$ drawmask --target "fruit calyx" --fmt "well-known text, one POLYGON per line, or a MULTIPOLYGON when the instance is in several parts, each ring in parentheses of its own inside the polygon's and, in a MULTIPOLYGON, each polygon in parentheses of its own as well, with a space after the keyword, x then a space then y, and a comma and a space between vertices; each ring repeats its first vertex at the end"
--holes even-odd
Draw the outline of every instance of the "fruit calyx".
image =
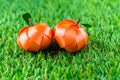
POLYGON ((33 26, 32 18, 30 14, 31 13, 26 13, 22 15, 23 18, 28 25, 33 26))
POLYGON ((80 18, 78 18, 78 20, 76 22, 75 26, 77 26, 79 24, 80 20, 80 18))

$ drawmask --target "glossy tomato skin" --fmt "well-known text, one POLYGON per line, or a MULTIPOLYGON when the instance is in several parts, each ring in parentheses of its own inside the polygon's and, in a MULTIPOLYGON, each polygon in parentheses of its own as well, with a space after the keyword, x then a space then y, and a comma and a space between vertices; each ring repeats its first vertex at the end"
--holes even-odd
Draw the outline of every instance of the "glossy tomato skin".
POLYGON ((53 35, 52 31, 48 25, 43 23, 39 24, 36 24, 32 27, 28 26, 21 29, 18 35, 18 37, 17 42, 19 46, 28 51, 37 52, 40 50, 42 50, 46 48, 51 44, 53 35))
POLYGON ((57 42, 61 48, 65 48, 68 52, 74 52, 78 51, 84 47, 86 46, 88 38, 88 36, 84 29, 79 26, 81 25, 77 24, 76 26, 76 22, 75 22, 71 20, 65 20, 60 22, 55 26, 54 31, 54 37, 57 42))

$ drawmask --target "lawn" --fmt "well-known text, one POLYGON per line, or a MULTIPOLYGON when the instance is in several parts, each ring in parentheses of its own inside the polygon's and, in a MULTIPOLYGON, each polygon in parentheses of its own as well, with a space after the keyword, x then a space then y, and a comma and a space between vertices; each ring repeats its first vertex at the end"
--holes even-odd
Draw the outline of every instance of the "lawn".
POLYGON ((0 0, 0 55, 0 80, 24 80, 22 79, 29 80, 49 80, 47 79, 54 80, 82 80, 86 79, 91 80, 119 80, 120 78, 120 0, 0 0), (49 24, 49 26, 53 29, 55 28, 54 27, 59 21, 67 19, 77 20, 79 17, 81 25, 83 23, 88 24, 92 26, 90 29, 86 26, 82 25, 80 26, 85 28, 88 34, 89 38, 87 45, 85 48, 75 53, 70 53, 64 50, 65 49, 60 49, 57 43, 53 42, 51 46, 47 49, 40 51, 37 53, 28 52, 20 48, 16 43, 19 30, 27 25, 21 16, 28 11, 31 15, 34 23, 41 23, 41 22, 49 24))

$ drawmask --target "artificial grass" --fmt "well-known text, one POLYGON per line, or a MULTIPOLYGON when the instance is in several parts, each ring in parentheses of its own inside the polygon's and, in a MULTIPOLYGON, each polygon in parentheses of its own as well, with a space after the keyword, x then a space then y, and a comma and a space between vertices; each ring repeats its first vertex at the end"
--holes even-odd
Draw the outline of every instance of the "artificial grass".
POLYGON ((118 0, 87 0, 39 0, 25 0, 8 0, 10 1, 4 0, 0 0, 1 5, 0 6, 0 79, 3 80, 7 79, 10 80, 19 80, 28 79, 33 80, 35 79, 44 80, 48 79, 53 80, 60 80, 58 79, 64 80, 68 79, 69 80, 92 79, 113 80, 119 80, 120 78, 120 12, 120 1, 118 0), (34 23, 38 23, 43 22, 49 24, 52 29, 54 28, 54 27, 59 21, 67 19, 77 20, 78 18, 82 19, 80 23, 84 23, 89 24, 93 27, 89 28, 87 28, 88 27, 82 25, 82 27, 86 28, 87 32, 89 36, 89 40, 87 46, 83 49, 73 54, 68 52, 63 49, 60 49, 58 45, 54 42, 53 43, 49 48, 43 51, 39 51, 38 53, 34 53, 28 52, 24 50, 19 47, 18 46, 16 42, 18 33, 21 28, 27 25, 21 16, 26 12, 30 12, 32 16, 34 23))

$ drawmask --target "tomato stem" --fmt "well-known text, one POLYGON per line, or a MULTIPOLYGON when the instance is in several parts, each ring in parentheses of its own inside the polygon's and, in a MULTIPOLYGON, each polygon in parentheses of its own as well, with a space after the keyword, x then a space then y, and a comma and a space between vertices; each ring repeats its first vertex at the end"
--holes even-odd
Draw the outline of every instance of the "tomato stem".
POLYGON ((80 18, 79 17, 75 25, 77 26, 79 23, 80 22, 80 18))
POLYGON ((26 13, 22 15, 23 19, 25 20, 28 25, 33 26, 32 18, 30 14, 31 13, 26 13))
POLYGON ((33 26, 32 18, 29 18, 29 22, 30 26, 33 26))

